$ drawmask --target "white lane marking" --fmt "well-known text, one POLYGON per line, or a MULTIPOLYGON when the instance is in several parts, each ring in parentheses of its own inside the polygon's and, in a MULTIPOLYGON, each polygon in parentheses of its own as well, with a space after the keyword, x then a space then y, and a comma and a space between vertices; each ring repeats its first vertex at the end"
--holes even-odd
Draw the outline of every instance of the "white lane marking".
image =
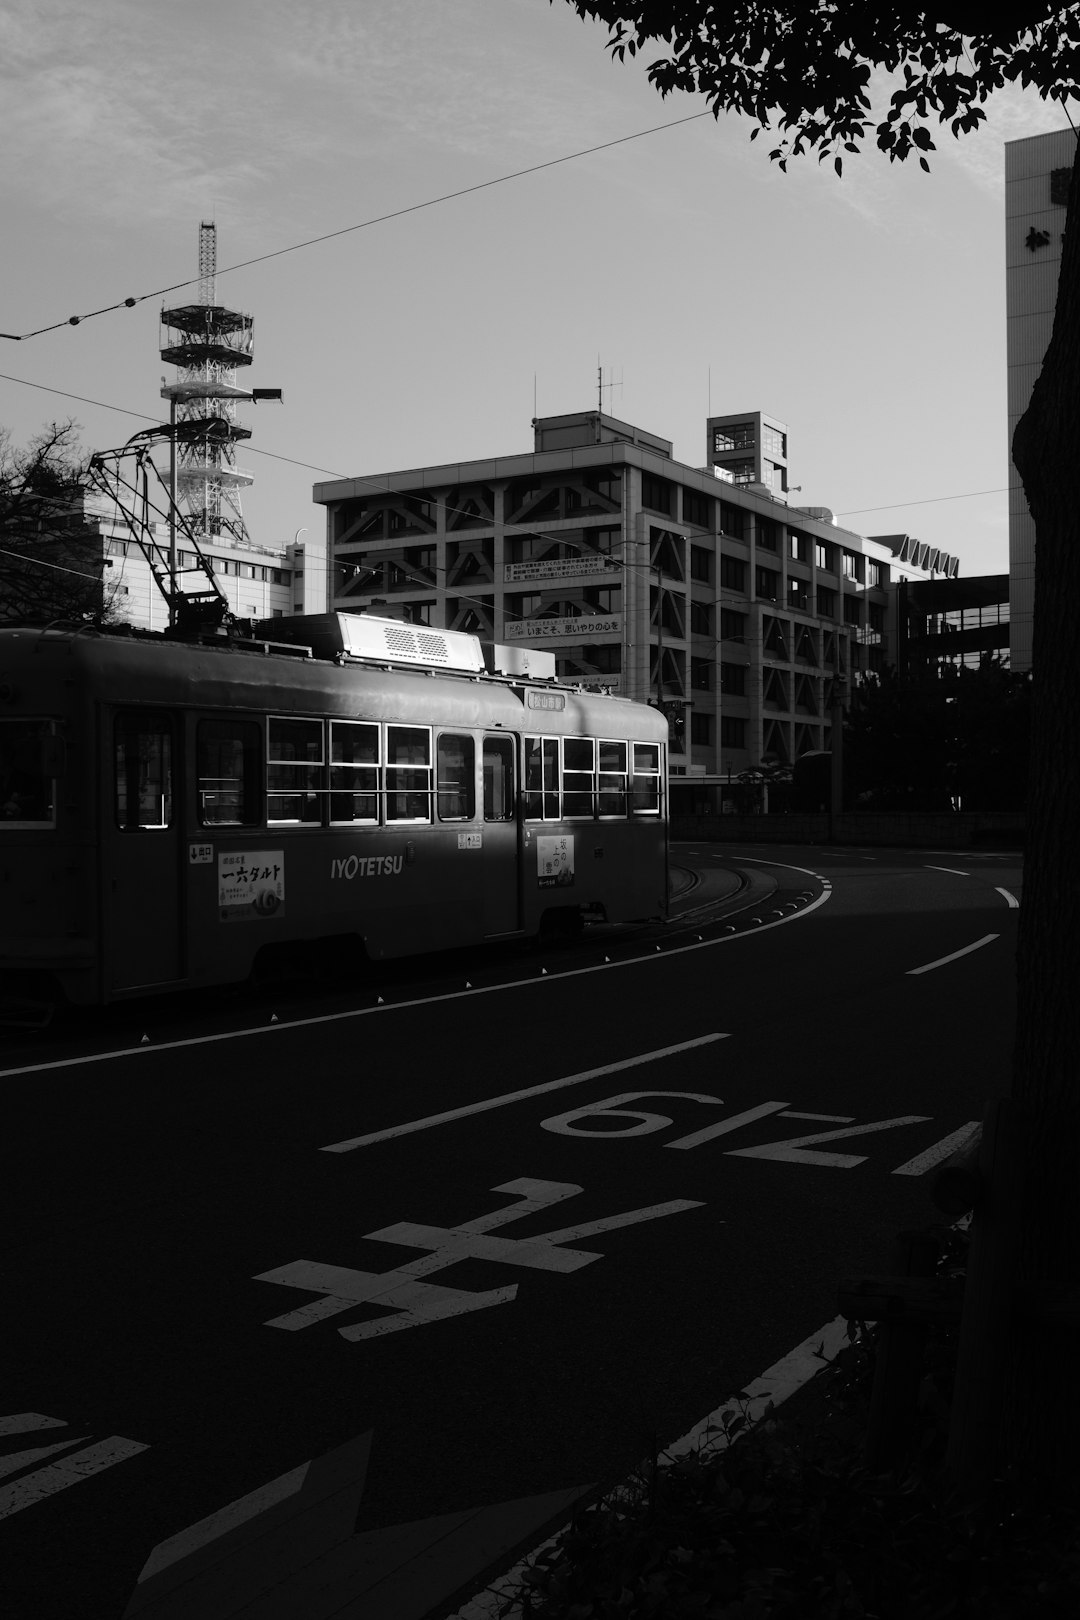
POLYGON ((929 863, 924 863, 924 869, 931 870, 935 870, 956 875, 962 875, 967 876, 971 874, 967 871, 948 867, 934 865, 929 863))
POLYGON ((0 1417, 0 1437, 13 1434, 33 1432, 51 1428, 66 1427, 66 1421, 50 1417, 37 1413, 22 1413, 0 1417))
POLYGON ((445 1287, 416 1280, 470 1258, 564 1274, 576 1271, 604 1256, 598 1252, 558 1247, 564 1243, 702 1206, 700 1201, 674 1200, 522 1239, 489 1237, 489 1231, 582 1192, 581 1185, 521 1178, 491 1190, 517 1195, 512 1203, 477 1219, 451 1228, 404 1221, 363 1235, 368 1239, 427 1249, 429 1253, 380 1274, 302 1260, 257 1275, 254 1279, 315 1292, 323 1297, 268 1321, 263 1325, 294 1331, 364 1303, 393 1309, 400 1314, 338 1329, 339 1335, 352 1343, 513 1301, 518 1284, 483 1292, 445 1287))
POLYGON ((86 1442, 91 1436, 83 1436, 56 1442, 51 1445, 36 1447, 19 1451, 0 1460, 0 1477, 15 1473, 37 1461, 86 1442))
POLYGON ((908 976, 919 975, 956 960, 979 949, 1001 937, 996 933, 991 933, 954 952, 916 968, 907 971, 908 976))
POLYGON ((147 1445, 117 1436, 110 1437, 40 1469, 0 1490, 0 1519, 5 1518, 52 1494, 78 1483, 128 1458, 148 1449, 147 1445))
MULTIPOLYGON (((710 949, 742 937, 737 932, 714 939, 656 950, 658 954, 640 956, 617 962, 608 961, 551 975, 543 968, 542 976, 386 1004, 381 1001, 372 1006, 206 1035, 137 1046, 0 1070, 0 1079, 21 1075, 83 1066, 125 1057, 153 1055, 172 1050, 282 1032, 379 1014, 407 1011, 420 1007, 470 997, 531 988, 541 984, 555 984, 575 977, 642 965, 648 962, 669 961, 676 955, 710 949)), ((831 898, 832 882, 811 870, 781 862, 765 861, 758 857, 747 857, 765 864, 781 866, 812 876, 822 885, 822 893, 799 911, 758 927, 754 936, 808 916, 831 898)))
POLYGON ((959 1128, 923 1152, 899 1166, 892 1173, 897 1175, 920 1176, 958 1151, 970 1142, 980 1127, 980 1121, 972 1121, 959 1128))
POLYGON ((890 1119, 848 1126, 838 1130, 816 1133, 789 1139, 783 1139, 740 1150, 726 1150, 726 1156, 738 1156, 849 1169, 865 1162, 866 1156, 825 1152, 806 1148, 808 1143, 830 1141, 873 1133, 913 1123, 925 1122, 931 1116, 900 1116, 890 1119))
MULTIPOLYGON (((725 1402, 664 1450, 658 1460, 663 1468, 690 1454, 709 1455, 725 1449, 729 1443, 728 1425, 735 1416, 745 1415, 747 1429, 765 1417, 771 1407, 779 1406, 832 1361, 847 1342, 847 1323, 841 1316, 819 1329, 746 1386, 740 1397, 725 1402)), ((562 1527, 455 1612, 446 1620, 522 1620, 522 1609, 513 1601, 527 1585, 526 1574, 545 1554, 558 1547, 567 1529, 562 1527)), ((628 1486, 626 1482, 616 1487, 603 1501, 622 1507, 628 1486)))
POLYGON ((682 1437, 665 1448, 661 1461, 673 1461, 690 1454, 708 1454, 725 1449, 730 1442, 726 1425, 735 1415, 745 1414, 748 1428, 761 1419, 770 1405, 779 1405, 832 1361, 847 1342, 847 1324, 845 1318, 838 1317, 809 1336, 756 1379, 746 1385, 740 1395, 726 1402, 704 1418, 682 1437))
POLYGON ((385 1129, 326 1145, 320 1151, 342 1153, 377 1142, 392 1139, 451 1121, 512 1104, 522 1100, 664 1058, 729 1037, 721 1032, 700 1037, 552 1081, 385 1129))
POLYGON ((996 891, 1004 897, 1007 903, 1010 908, 1019 908, 1019 902, 1018 898, 1005 888, 1000 886, 996 886, 996 891))
POLYGON ((779 1117, 803 1119, 814 1121, 848 1124, 854 1122, 855 1116, 842 1116, 830 1114, 815 1113, 789 1109, 785 1109, 779 1117))

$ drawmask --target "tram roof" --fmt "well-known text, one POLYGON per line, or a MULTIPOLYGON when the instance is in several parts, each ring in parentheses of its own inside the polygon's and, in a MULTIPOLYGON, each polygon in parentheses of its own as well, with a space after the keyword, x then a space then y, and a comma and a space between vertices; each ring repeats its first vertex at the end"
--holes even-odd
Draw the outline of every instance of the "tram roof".
MULTIPOLYGON (((266 643, 239 641, 180 641, 144 634, 1 628, 0 655, 7 675, 24 659, 71 659, 66 668, 36 663, 35 682, 43 688, 49 678, 74 679, 80 691, 98 701, 177 709, 248 709, 264 713, 324 714, 330 717, 483 727, 661 740, 667 733, 666 721, 657 711, 620 697, 584 692, 549 681, 438 669, 353 662, 344 665, 274 649, 266 643)), ((42 689, 43 706, 50 706, 42 689)))

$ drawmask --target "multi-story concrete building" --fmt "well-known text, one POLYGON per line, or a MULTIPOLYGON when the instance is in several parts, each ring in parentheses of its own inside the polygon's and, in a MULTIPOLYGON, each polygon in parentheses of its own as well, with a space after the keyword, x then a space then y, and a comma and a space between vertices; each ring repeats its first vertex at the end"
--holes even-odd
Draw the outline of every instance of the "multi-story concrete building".
MULTIPOLYGON (((239 618, 269 619, 297 613, 326 611, 327 578, 324 542, 321 536, 273 547, 237 540, 227 533, 200 537, 200 545, 229 604, 230 611, 239 618)), ((158 590, 143 552, 105 498, 92 493, 85 498, 86 530, 96 534, 106 563, 102 581, 103 600, 111 602, 119 619, 140 628, 160 630, 168 625, 168 606, 158 590)), ((169 535, 166 523, 152 524, 151 535, 163 554, 168 555, 169 535)), ((180 570, 194 567, 194 553, 181 535, 177 546, 180 570)))
POLYGON ((786 480, 787 434, 783 425, 758 413, 709 418, 706 468, 677 463, 668 440, 596 411, 535 420, 532 453, 370 475, 315 485, 314 499, 327 507, 332 608, 374 612, 552 651, 561 678, 665 706, 672 723, 672 772, 715 775, 827 748, 831 713, 848 680, 895 661, 895 587, 900 580, 956 576, 958 561, 907 536, 866 537, 838 527, 828 510, 790 508, 776 488, 786 480), (721 433, 736 449, 718 448, 721 433), (772 488, 751 473, 768 473, 772 488))
POLYGON ((1005 143, 1006 205, 1006 270, 1009 479, 1010 664, 1014 670, 1025 671, 1031 668, 1035 564, 1035 528, 1011 454, 1013 433, 1030 400, 1052 332, 1070 177, 1076 153, 1077 136, 1069 128, 1005 143))

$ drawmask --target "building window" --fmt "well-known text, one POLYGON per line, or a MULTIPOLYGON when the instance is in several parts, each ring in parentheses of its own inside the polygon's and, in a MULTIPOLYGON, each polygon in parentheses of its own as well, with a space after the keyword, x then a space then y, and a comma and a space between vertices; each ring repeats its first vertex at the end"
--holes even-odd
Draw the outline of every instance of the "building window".
POLYGON ((720 666, 720 690, 723 695, 745 697, 746 689, 746 665, 722 662, 720 666))
POLYGON ((780 575, 774 571, 758 566, 755 571, 755 590, 758 598, 776 602, 779 598, 780 575))
POLYGON ((690 575, 692 579, 707 584, 712 582, 712 553, 703 546, 690 545, 690 575))
POLYGON ((747 619, 745 614, 730 609, 722 608, 720 612, 720 632, 722 640, 739 641, 744 641, 747 619))
POLYGON ((883 581, 883 571, 881 562, 867 560, 867 583, 869 588, 881 588, 883 581))
POLYGON ((835 590, 819 586, 816 593, 817 601, 817 611, 820 617, 836 618, 836 594, 835 590))
POLYGON ((690 683, 693 690, 707 691, 711 689, 713 664, 712 660, 705 658, 691 657, 690 683))
POLYGON ((745 509, 726 501, 720 500, 720 523, 722 532, 732 537, 741 539, 745 537, 747 515, 745 509))
POLYGON ((755 461, 751 458, 742 458, 723 464, 721 469, 735 484, 743 484, 756 481, 758 475, 755 461))
POLYGON ((861 603, 858 597, 846 594, 843 605, 843 617, 846 624, 858 627, 861 621, 861 603))
POLYGON ((692 634, 699 635, 712 635, 713 617, 711 604, 691 600, 690 606, 690 629, 692 634))
POLYGON ((706 713, 692 712, 690 717, 691 745, 710 746, 712 742, 712 716, 706 713))
POLYGON ((673 485, 667 481, 648 473, 643 472, 641 482, 641 498, 643 506, 664 514, 672 515, 673 501, 673 485))
POLYGON ((835 546, 828 542, 819 541, 815 543, 815 563, 818 568, 834 572, 836 564, 835 559, 835 546))
POLYGON ((756 523, 756 543, 758 547, 774 552, 778 550, 779 529, 775 522, 766 518, 758 517, 756 523))
POLYGON ((700 492, 685 488, 682 492, 683 522, 711 530, 713 517, 713 499, 700 492))
POLYGON ((762 429, 762 447, 766 454, 772 457, 777 457, 786 460, 787 456, 787 447, 786 434, 773 427, 763 424, 762 429))
POLYGON ((807 581, 792 578, 788 580, 788 606, 801 611, 809 611, 809 587, 807 581))
POLYGON ((808 535, 792 530, 789 534, 789 552, 791 559, 805 563, 810 562, 811 541, 808 535))
POLYGON ((885 629, 885 606, 871 602, 868 606, 869 622, 870 628, 877 633, 883 633, 885 629))
POLYGON ((845 578, 861 583, 862 573, 862 559, 854 552, 844 549, 842 555, 843 574, 845 578))
POLYGON ((741 560, 722 554, 720 577, 722 587, 744 594, 746 590, 746 564, 741 560))
POLYGON ((725 453, 736 450, 753 448, 755 443, 755 428, 752 422, 732 424, 714 430, 713 453, 725 453))
POLYGON ((721 746, 742 749, 746 747, 747 720, 723 715, 720 722, 720 736, 721 746))

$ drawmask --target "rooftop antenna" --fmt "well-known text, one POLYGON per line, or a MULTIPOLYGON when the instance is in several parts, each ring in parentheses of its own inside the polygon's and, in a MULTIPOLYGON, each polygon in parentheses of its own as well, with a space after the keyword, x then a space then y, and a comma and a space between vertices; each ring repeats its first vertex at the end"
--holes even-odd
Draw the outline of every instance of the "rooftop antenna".
POLYGON ((613 380, 612 373, 609 368, 609 381, 605 383, 603 379, 603 372, 600 363, 600 357, 598 354, 598 408, 601 414, 603 413, 603 393, 605 389, 610 391, 617 387, 621 390, 623 385, 621 375, 618 383, 613 380))

